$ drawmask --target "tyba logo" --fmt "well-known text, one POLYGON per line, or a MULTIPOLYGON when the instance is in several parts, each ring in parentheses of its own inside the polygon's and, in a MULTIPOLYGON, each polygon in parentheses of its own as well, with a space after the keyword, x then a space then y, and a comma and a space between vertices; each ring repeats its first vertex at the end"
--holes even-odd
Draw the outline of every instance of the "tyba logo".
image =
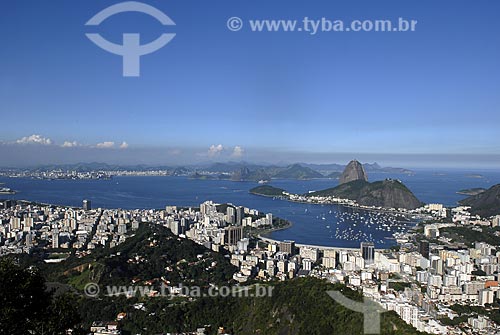
MULTIPOLYGON (((134 33, 123 33, 123 45, 115 44, 105 39, 101 35, 94 33, 89 33, 85 35, 94 43, 101 48, 109 52, 123 57, 123 77, 136 77, 140 76, 140 57, 154 52, 163 47, 175 37, 176 33, 164 33, 157 39, 147 44, 140 45, 140 34, 134 33)), ((140 2, 131 1, 115 4, 103 10, 90 19, 86 24, 88 26, 98 26, 106 19, 116 14, 128 12, 138 12, 147 14, 155 18, 164 26, 173 26, 176 24, 168 16, 156 8, 140 2)))

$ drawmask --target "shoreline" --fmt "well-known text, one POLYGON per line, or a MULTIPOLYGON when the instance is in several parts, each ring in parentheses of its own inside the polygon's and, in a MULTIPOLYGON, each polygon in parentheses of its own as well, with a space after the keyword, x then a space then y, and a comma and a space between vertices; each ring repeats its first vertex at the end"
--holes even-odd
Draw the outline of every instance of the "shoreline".
MULTIPOLYGON (((291 228, 295 224, 291 221, 280 217, 275 218, 282 221, 280 222, 286 222, 283 226, 268 228, 260 230, 252 227, 249 233, 250 236, 252 236, 260 241, 267 242, 271 241, 277 243, 284 241, 271 238, 270 235, 274 232, 284 230, 291 228), (253 229, 257 230, 253 233, 251 232, 253 229)), ((296 243, 297 246, 304 246, 311 247, 319 249, 326 249, 349 250, 359 250, 359 248, 353 247, 330 246, 326 245, 307 244, 301 243, 296 243)), ((81 209, 81 207, 68 205, 42 202, 35 201, 24 199, 16 199, 16 201, 27 203, 35 204, 45 206, 59 206, 76 209, 81 209)), ((389 250, 389 246, 388 248, 376 248, 376 250, 389 250)), ((314 203, 309 203, 316 206, 320 204, 314 203)), ((289 200, 292 202, 300 203, 302 202, 294 201, 289 200)), ((415 222, 409 222, 409 224, 415 224, 415 222)), ((108 209, 114 209, 112 208, 105 208, 108 209)))
POLYGON ((483 189, 480 191, 459 191, 455 192, 456 194, 465 196, 469 197, 478 195, 485 192, 486 190, 487 189, 483 189))
POLYGON ((377 212, 384 213, 390 213, 402 215, 407 216, 425 216, 425 215, 414 213, 410 213, 402 212, 397 210, 385 209, 379 209, 370 207, 366 207, 361 205, 355 205, 355 206, 342 203, 325 203, 311 202, 305 201, 293 200, 288 197, 284 196, 274 196, 261 194, 253 192, 249 192, 250 194, 263 197, 277 199, 294 203, 298 203, 316 205, 334 205, 349 208, 367 211, 377 212))
POLYGON ((262 236, 267 236, 272 233, 278 231, 285 230, 291 228, 293 225, 293 223, 287 220, 279 218, 282 220, 287 222, 287 224, 286 225, 282 227, 278 227, 274 228, 266 229, 262 232, 257 235, 257 237, 262 236))
MULTIPOLYGON (((365 208, 361 206, 351 206, 346 204, 334 203, 318 203, 292 200, 285 196, 276 196, 260 194, 253 192, 249 192, 250 194, 263 197, 277 199, 294 203, 298 203, 316 205, 329 205, 342 206, 342 207, 368 211, 402 215, 406 217, 411 216, 418 216, 422 219, 423 214, 417 214, 401 212, 396 210, 365 208)), ((265 242, 278 243, 283 242, 283 241, 274 239, 270 237, 273 232, 283 230, 290 228, 293 225, 289 220, 284 220, 290 223, 286 226, 268 230, 263 233, 258 233, 257 238, 261 241, 265 242)), ((359 250, 359 248, 347 247, 330 246, 306 244, 300 243, 295 243, 296 246, 301 247, 310 247, 320 249, 350 250, 359 250)), ((412 220, 407 222, 414 227, 419 223, 414 220, 412 220)), ((390 250, 390 246, 386 248, 376 248, 375 250, 381 251, 385 251, 390 250)))
POLYGON ((275 218, 285 222, 287 223, 283 226, 271 228, 263 229, 260 233, 258 228, 256 228, 257 232, 257 235, 253 234, 256 238, 260 239, 260 236, 267 236, 272 233, 276 231, 279 231, 288 229, 292 227, 293 225, 293 223, 291 221, 278 217, 275 218))

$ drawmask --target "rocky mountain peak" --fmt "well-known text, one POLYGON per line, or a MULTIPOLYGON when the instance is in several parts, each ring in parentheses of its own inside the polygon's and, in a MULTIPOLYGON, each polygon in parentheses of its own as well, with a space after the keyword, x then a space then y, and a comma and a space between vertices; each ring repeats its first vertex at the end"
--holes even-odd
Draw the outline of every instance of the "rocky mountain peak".
POLYGON ((339 184, 342 184, 357 180, 369 181, 368 180, 368 179, 365 171, 363 166, 360 162, 356 160, 352 160, 346 167, 343 172, 339 179, 339 184))

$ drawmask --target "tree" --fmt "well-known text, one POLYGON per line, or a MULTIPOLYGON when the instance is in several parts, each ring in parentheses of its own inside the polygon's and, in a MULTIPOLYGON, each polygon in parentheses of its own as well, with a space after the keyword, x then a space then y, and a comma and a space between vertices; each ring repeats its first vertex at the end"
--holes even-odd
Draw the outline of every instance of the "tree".
POLYGON ((33 267, 27 268, 22 268, 10 258, 0 259, 0 328, 4 334, 16 335, 35 334, 48 334, 52 335, 65 334, 66 330, 79 323, 79 317, 76 310, 76 306, 71 303, 73 299, 66 295, 54 297, 52 292, 47 291, 44 277, 40 273, 37 268, 33 267))

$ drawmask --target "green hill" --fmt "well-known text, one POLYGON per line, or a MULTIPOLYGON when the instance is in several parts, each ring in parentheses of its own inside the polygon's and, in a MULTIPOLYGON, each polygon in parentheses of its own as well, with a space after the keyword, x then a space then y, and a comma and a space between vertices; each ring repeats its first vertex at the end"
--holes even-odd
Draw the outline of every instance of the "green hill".
MULTIPOLYGON (((120 322, 124 335, 135 334, 152 334, 190 332, 206 325, 212 325, 208 333, 216 335, 218 327, 224 327, 229 333, 241 335, 260 334, 272 335, 333 334, 363 334, 363 315, 352 311, 335 302, 326 292, 330 290, 340 291, 348 298, 361 301, 363 296, 341 284, 332 284, 316 278, 298 278, 284 282, 261 283, 260 285, 273 285, 265 296, 243 296, 183 298, 104 296, 94 298, 79 294, 66 293, 65 297, 71 323, 80 322, 86 330, 94 320, 115 320, 118 313, 125 312, 128 316, 120 322), (144 304, 138 309, 136 303, 144 304)), ((180 239, 161 226, 153 225, 144 225, 131 237, 115 248, 98 250, 91 255, 80 258, 73 257, 59 264, 46 264, 41 261, 23 265, 36 265, 43 268, 42 273, 47 280, 68 284, 80 290, 83 283, 98 282, 102 290, 105 285, 130 285, 131 278, 139 278, 137 285, 144 285, 143 281, 163 276, 174 285, 182 281, 187 286, 199 285, 207 289, 209 283, 227 284, 235 270, 222 254, 217 254, 188 240, 180 239)), ((384 312, 381 318, 381 334, 421 334, 400 319, 394 312, 384 312)), ((4 295, 4 302, 13 303, 33 293, 22 291, 29 287, 20 276, 14 276, 15 290, 4 295)), ((34 317, 21 307, 18 312, 6 321, 13 326, 27 324, 26 319, 34 317)), ((56 320, 61 314, 51 314, 52 309, 42 320, 56 320)), ((23 264, 34 256, 16 255, 23 264)), ((3 304, 0 308, 0 314, 4 316, 10 307, 3 304)), ((0 271, 0 278, 10 278, 0 271)), ((251 288, 249 293, 255 293, 255 288, 251 288)), ((44 289, 38 289, 38 294, 44 289)))
POLYGON ((307 196, 333 196, 346 199, 354 200, 360 205, 381 207, 388 208, 397 208, 414 209, 420 207, 422 204, 406 186, 399 181, 390 179, 382 181, 377 181, 372 183, 362 180, 357 180, 342 184, 336 187, 307 194, 307 196))
POLYGON ((47 265, 43 263, 38 263, 47 278, 51 281, 69 284, 79 289, 89 282, 93 282, 102 285, 130 285, 133 279, 138 279, 142 282, 149 280, 156 280, 158 285, 161 277, 174 283, 188 283, 202 285, 213 283, 223 284, 230 281, 236 268, 230 264, 223 254, 214 252, 190 240, 179 238, 171 233, 169 229, 159 225, 144 224, 134 235, 114 248, 104 248, 95 250, 91 255, 80 258, 72 257, 61 263, 47 265), (213 262, 217 263, 215 267, 210 266, 213 262))
POLYGON ((472 214, 479 215, 483 217, 487 217, 496 215, 500 215, 500 184, 498 184, 493 186, 489 189, 483 192, 473 196, 467 198, 459 202, 462 205, 469 206, 473 207, 471 209, 472 214))
POLYGON ((231 180, 236 181, 258 181, 263 180, 267 181, 271 179, 270 175, 263 169, 251 170, 247 167, 244 167, 232 173, 231 178, 231 180))
POLYGON ((236 170, 232 173, 231 180, 238 181, 257 181, 264 180, 268 181, 272 178, 283 179, 297 179, 301 180, 319 178, 325 178, 322 174, 307 167, 304 167, 299 164, 295 164, 284 168, 282 167, 263 167, 259 168, 249 167, 242 167, 236 170))
POLYGON ((483 188, 470 188, 468 189, 464 189, 456 192, 457 194, 471 196, 477 195, 487 190, 483 188))
POLYGON ((300 164, 294 164, 286 168, 281 170, 274 175, 273 174, 273 178, 284 179, 298 179, 302 180, 304 179, 325 178, 322 174, 308 167, 301 166, 300 164))
POLYGON ((284 189, 278 188, 268 185, 263 185, 250 189, 249 191, 250 193, 258 195, 273 197, 278 196, 282 196, 285 191, 284 189))
POLYGON ((307 195, 312 196, 319 196, 323 197, 332 196, 349 199, 355 200, 359 197, 363 188, 370 184, 370 183, 363 180, 358 180, 339 185, 335 187, 310 193, 307 195))
MULTIPOLYGON (((362 301, 362 295, 340 284, 331 284, 319 279, 311 278, 299 278, 285 282, 273 283, 272 296, 262 297, 249 297, 205 298, 183 305, 179 304, 175 305, 168 301, 162 300, 151 300, 147 302, 145 311, 133 311, 132 315, 124 323, 124 328, 132 334, 141 332, 141 327, 146 326, 150 334, 170 332, 181 332, 195 329, 203 325, 210 324, 214 328, 210 334, 216 334, 217 327, 224 327, 228 333, 242 335, 260 334, 273 335, 294 335, 313 334, 317 335, 346 334, 352 335, 363 334, 363 318, 362 314, 351 311, 331 299, 326 292, 330 290, 340 291, 347 297, 355 300, 362 301)), ((403 321, 393 312, 384 312, 381 317, 381 334, 421 334, 414 328, 403 321)))

